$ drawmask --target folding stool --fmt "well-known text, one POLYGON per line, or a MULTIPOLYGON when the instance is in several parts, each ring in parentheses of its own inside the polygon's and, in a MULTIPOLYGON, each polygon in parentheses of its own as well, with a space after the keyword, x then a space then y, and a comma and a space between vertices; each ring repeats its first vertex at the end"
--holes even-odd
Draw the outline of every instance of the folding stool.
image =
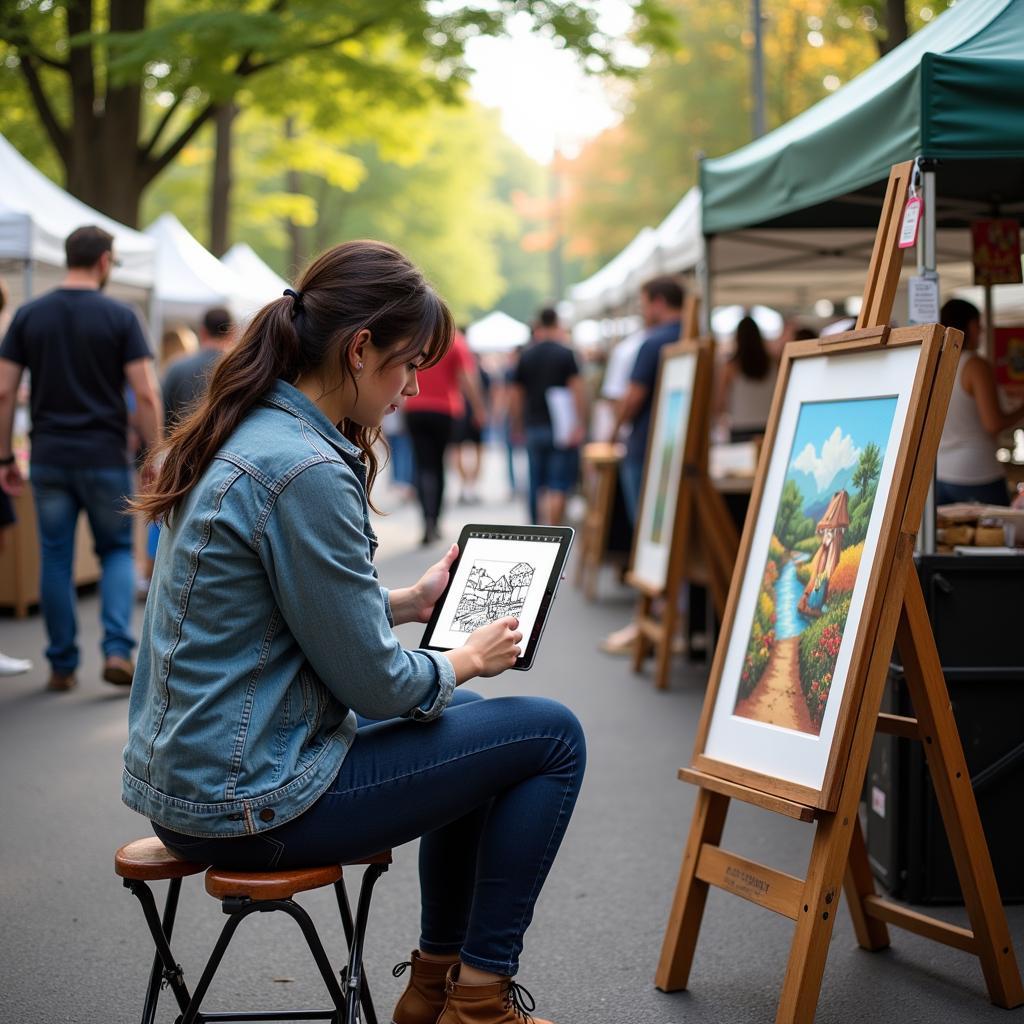
POLYGON ((220 1021, 325 1020, 340 1024, 377 1024, 371 996, 363 974, 362 950, 373 886, 391 862, 391 850, 347 864, 274 872, 236 872, 217 869, 176 857, 154 836, 132 842, 120 848, 115 855, 115 873, 139 900, 156 947, 142 1014, 142 1024, 153 1024, 161 987, 169 986, 182 1013, 175 1024, 199 1024, 220 1021), (312 1010, 201 1012, 199 1008, 239 923, 253 912, 283 911, 298 923, 331 997, 333 1010, 312 1010), (194 991, 190 992, 170 946, 182 878, 205 871, 206 892, 221 901, 222 909, 228 917, 194 991), (319 888, 333 884, 349 951, 348 963, 337 979, 313 923, 306 911, 293 900, 294 894, 319 888), (365 865, 354 921, 344 883, 343 866, 365 865), (169 884, 162 920, 148 882, 167 879, 169 884))

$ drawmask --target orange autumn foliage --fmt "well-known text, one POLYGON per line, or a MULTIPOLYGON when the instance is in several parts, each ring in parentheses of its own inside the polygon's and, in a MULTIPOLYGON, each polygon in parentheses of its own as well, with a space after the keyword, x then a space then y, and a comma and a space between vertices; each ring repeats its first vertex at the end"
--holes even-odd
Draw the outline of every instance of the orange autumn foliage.
POLYGON ((864 543, 862 542, 842 550, 838 564, 829 581, 829 595, 842 593, 851 592, 854 586, 863 553, 864 543))

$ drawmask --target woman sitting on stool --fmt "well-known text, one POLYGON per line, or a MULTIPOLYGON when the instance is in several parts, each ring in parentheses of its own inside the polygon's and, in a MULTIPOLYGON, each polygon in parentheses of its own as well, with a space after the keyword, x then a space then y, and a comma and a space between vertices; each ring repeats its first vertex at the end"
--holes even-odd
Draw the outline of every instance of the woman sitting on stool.
POLYGON ((586 754, 580 725, 568 709, 540 697, 483 698, 454 688, 475 676, 493 676, 514 664, 522 637, 515 619, 506 618, 477 629, 462 648, 445 653, 403 650, 391 625, 428 619, 457 553, 455 546, 412 587, 388 591, 378 584, 367 498, 378 468, 373 449, 383 417, 417 393, 417 370, 438 362, 452 342, 451 314, 411 263, 389 245, 352 241, 326 252, 309 267, 298 286, 257 313, 239 346, 217 365, 205 400, 170 436, 154 457, 162 460, 154 489, 136 503, 149 517, 163 521, 131 700, 123 786, 124 802, 152 820, 157 835, 173 853, 225 869, 259 871, 345 863, 421 837, 419 856, 422 904, 421 936, 408 987, 393 1015, 399 1024, 514 1024, 524 992, 512 980, 537 896, 566 829, 581 783, 586 754))

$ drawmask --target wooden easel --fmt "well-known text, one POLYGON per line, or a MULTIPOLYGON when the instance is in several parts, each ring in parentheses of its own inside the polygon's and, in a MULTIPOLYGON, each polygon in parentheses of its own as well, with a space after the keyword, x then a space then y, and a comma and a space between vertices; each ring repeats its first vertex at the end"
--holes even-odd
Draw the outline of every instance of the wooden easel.
MULTIPOLYGON (((710 340, 698 340, 698 301, 690 296, 684 314, 684 338, 697 346, 699 363, 695 379, 683 467, 679 485, 665 587, 655 588, 630 570, 625 581, 640 593, 635 618, 638 631, 632 661, 633 672, 640 672, 648 656, 655 655, 654 683, 658 689, 668 689, 673 639, 679 627, 679 597, 685 582, 709 586, 717 615, 724 613, 739 539, 727 506, 708 475, 708 455, 711 408, 713 346, 710 340)), ((654 440, 652 428, 646 460, 642 493, 646 492, 646 478, 651 469, 654 440)))
MULTIPOLYGON (((790 918, 797 923, 775 1021, 809 1024, 814 1018, 841 885, 845 889, 859 946, 872 951, 889 946, 888 924, 895 925, 978 956, 992 1003, 1008 1009, 1024 1003, 1024 991, 923 597, 912 558, 962 341, 961 333, 930 327, 932 349, 943 348, 932 370, 929 406, 924 411, 918 448, 907 456, 913 461, 898 531, 879 557, 889 571, 880 573, 864 607, 874 609, 867 627, 874 646, 864 657, 859 679, 850 678, 847 689, 852 725, 822 792, 831 794, 818 804, 802 798, 796 785, 765 786, 765 777, 741 769, 723 774, 701 752, 715 698, 710 691, 698 735, 694 767, 679 771, 679 777, 700 787, 655 979, 658 989, 670 991, 686 988, 709 886, 714 885, 790 918), (927 761, 951 846, 971 927, 966 929, 917 913, 877 895, 857 811, 875 730, 924 742, 927 761), (817 822, 806 879, 797 878, 720 849, 729 800, 735 798, 805 822, 817 822), (898 645, 917 719, 879 713, 893 642, 898 645)), ((888 321, 900 272, 902 252, 896 246, 911 163, 893 167, 870 267, 861 314, 855 331, 819 342, 834 351, 889 341, 888 321)), ((727 629, 735 615, 741 580, 735 579, 725 619, 727 629)), ((745 563, 754 525, 752 516, 745 528, 740 566, 745 563)), ((726 653, 724 642, 716 653, 713 678, 719 678, 726 653)))

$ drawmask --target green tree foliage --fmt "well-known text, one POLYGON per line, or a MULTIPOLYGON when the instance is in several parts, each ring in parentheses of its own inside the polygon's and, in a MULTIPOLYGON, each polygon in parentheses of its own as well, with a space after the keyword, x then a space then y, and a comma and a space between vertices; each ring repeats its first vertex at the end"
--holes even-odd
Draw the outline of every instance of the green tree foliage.
POLYGON ((869 442, 863 450, 853 474, 852 483, 857 490, 851 499, 849 505, 850 524, 844 535, 844 545, 849 546, 862 542, 866 535, 876 495, 881 470, 882 456, 881 450, 877 444, 869 442))
POLYGON ((879 56, 883 56, 908 38, 910 34, 943 12, 950 4, 950 0, 837 0, 838 16, 844 25, 855 26, 870 35, 876 44, 879 56))
POLYGON ((875 442, 869 442, 862 451, 852 478, 853 485, 857 488, 859 495, 862 501, 872 484, 877 482, 881 469, 881 450, 875 442))
MULTIPOLYGON (((26 150, 32 158, 45 146, 72 194, 127 223, 136 224, 144 191, 173 164, 221 106, 230 102, 257 102, 280 111, 302 101, 315 125, 330 127, 379 102, 403 103, 456 96, 468 73, 463 57, 465 41, 474 34, 500 34, 510 16, 530 18, 537 28, 576 53, 593 72, 621 70, 613 56, 614 42, 599 30, 593 4, 547 0, 501 0, 485 5, 437 4, 424 0, 183 0, 0 0, 0 95, 5 113, 4 127, 24 136, 33 123, 39 136, 26 150), (333 78, 341 78, 341 90, 326 88, 333 78), (9 126, 6 119, 12 109, 18 112, 9 126)), ((654 0, 635 0, 639 38, 651 38, 661 31, 661 12, 654 0)))
MULTIPOLYGON (((245 154, 232 195, 233 215, 240 239, 249 242, 282 276, 292 279, 311 255, 337 242, 356 237, 374 237, 393 242, 418 262, 463 320, 498 306, 517 316, 504 300, 510 295, 530 312, 543 299, 546 276, 544 254, 526 254, 518 246, 523 224, 511 196, 520 191, 538 192, 543 186, 543 171, 501 133, 496 114, 468 103, 461 106, 432 105, 404 115, 398 128, 406 143, 402 147, 359 139, 340 152, 311 133, 300 136, 301 161, 294 160, 296 143, 285 138, 276 119, 253 108, 239 118, 236 145, 245 154), (288 223, 300 226, 301 250, 297 264, 293 261, 288 223), (286 168, 298 169, 299 192, 286 188, 286 168)), ((176 165, 151 188, 144 203, 144 219, 148 220, 169 209, 206 244, 206 188, 212 156, 212 132, 208 127, 184 150, 176 165)))
POLYGON ((774 529, 774 535, 786 550, 793 550, 800 541, 813 535, 815 530, 815 523, 803 513, 804 498, 794 480, 787 480, 783 488, 774 529))
MULTIPOLYGON (((677 21, 675 44, 661 50, 636 82, 625 88, 622 122, 589 143, 571 167, 571 198, 568 220, 572 254, 584 259, 586 271, 594 270, 620 251, 643 226, 657 224, 696 180, 700 156, 718 157, 751 141, 752 119, 750 4, 745 0, 666 0, 677 21)), ((763 0, 766 122, 769 130, 789 120, 866 69, 878 57, 875 34, 879 21, 863 13, 861 0, 763 0)), ((911 28, 920 26, 925 4, 920 0, 907 0, 911 28)), ((939 0, 927 9, 937 14, 947 1, 939 0)))

